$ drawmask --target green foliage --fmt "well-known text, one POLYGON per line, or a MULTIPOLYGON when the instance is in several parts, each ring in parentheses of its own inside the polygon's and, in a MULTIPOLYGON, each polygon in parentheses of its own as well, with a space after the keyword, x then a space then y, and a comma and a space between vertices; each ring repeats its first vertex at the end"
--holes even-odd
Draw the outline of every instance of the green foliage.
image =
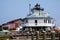
POLYGON ((8 38, 9 36, 9 35, 4 33, 0 33, 0 38, 8 38))
POLYGON ((0 27, 0 31, 2 31, 2 27, 0 27))

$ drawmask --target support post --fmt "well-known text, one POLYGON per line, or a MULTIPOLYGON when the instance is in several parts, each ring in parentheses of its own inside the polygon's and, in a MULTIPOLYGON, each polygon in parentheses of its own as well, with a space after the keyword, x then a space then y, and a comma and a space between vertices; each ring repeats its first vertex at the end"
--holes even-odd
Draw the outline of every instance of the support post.
POLYGON ((34 35, 35 34, 31 33, 31 40, 34 40, 34 35))
POLYGON ((36 40, 39 40, 39 31, 37 31, 36 34, 36 40))
POLYGON ((52 31, 51 34, 51 40, 55 40, 55 31, 52 31))
POLYGON ((43 35, 43 40, 46 40, 46 32, 44 30, 43 35))
POLYGON ((39 31, 39 37, 41 33, 41 32, 40 28, 39 31))

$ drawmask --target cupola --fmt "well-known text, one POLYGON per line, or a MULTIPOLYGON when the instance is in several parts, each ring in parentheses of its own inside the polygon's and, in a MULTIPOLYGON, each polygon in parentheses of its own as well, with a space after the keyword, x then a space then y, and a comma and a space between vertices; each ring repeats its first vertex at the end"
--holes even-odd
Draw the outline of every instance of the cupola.
POLYGON ((34 6, 34 8, 30 10, 33 11, 35 10, 38 11, 44 11, 44 8, 41 8, 39 4, 38 3, 34 6))

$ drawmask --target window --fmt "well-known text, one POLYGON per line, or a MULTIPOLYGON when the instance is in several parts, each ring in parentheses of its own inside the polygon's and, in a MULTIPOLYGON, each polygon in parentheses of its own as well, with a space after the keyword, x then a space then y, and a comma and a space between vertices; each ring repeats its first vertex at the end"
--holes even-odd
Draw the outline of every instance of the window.
POLYGON ((35 20, 35 23, 37 23, 37 20, 35 20))
POLYGON ((48 20, 48 23, 51 23, 51 20, 48 20))
POLYGON ((47 23, 47 19, 46 20, 45 18, 44 23, 47 23))
POLYGON ((8 27, 3 27, 4 30, 8 30, 8 27))
POLYGON ((37 20, 35 20, 35 25, 37 25, 37 20))

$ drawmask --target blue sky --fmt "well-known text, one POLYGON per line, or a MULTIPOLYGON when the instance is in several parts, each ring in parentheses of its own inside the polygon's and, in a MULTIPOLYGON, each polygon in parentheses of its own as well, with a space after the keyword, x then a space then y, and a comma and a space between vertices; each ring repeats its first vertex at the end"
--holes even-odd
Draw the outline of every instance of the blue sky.
POLYGON ((31 4, 31 8, 37 3, 41 5, 41 7, 43 7, 44 8, 46 12, 48 12, 50 16, 54 18, 56 24, 59 25, 60 25, 60 0, 0 0, 0 24, 2 24, 14 19, 21 18, 27 17, 26 16, 29 12, 29 4, 31 4))

